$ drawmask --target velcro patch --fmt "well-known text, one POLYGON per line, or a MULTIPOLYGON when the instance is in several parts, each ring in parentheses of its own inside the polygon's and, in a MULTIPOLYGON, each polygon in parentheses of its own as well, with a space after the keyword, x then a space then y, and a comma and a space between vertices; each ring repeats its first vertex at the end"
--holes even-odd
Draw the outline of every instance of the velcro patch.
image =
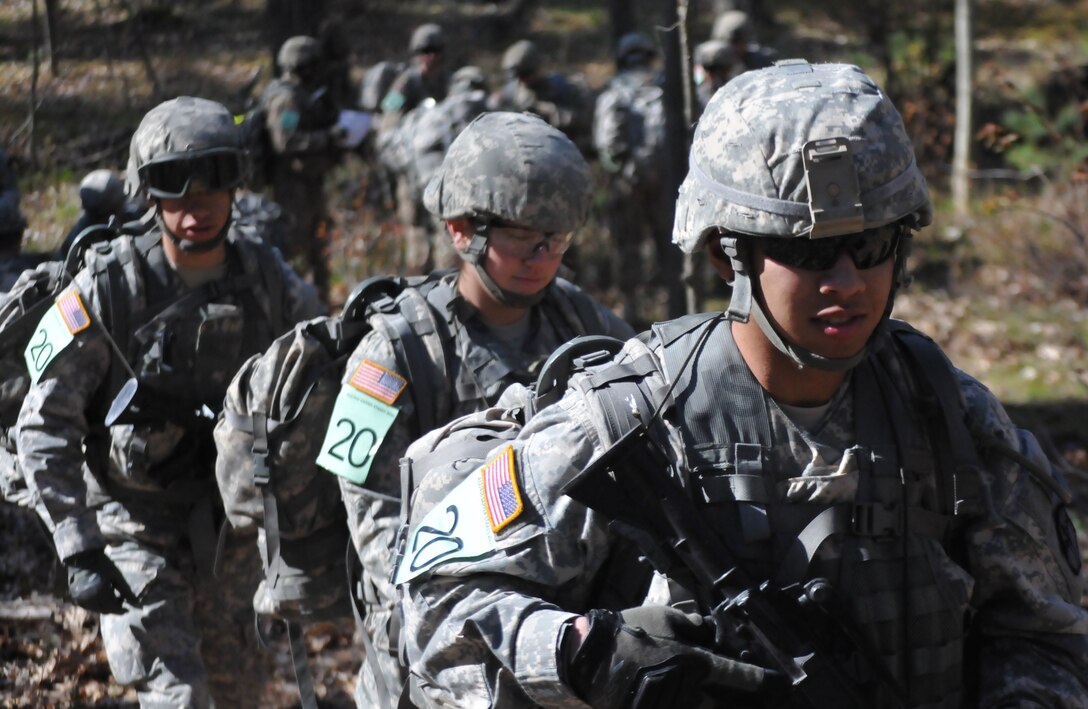
POLYGON ((520 515, 524 507, 516 479, 516 465, 513 447, 507 446, 481 470, 482 482, 481 486, 484 504, 493 533, 498 533, 520 515))
POLYGON ((349 381, 352 387, 387 404, 393 404, 403 391, 407 383, 406 379, 391 371, 369 360, 363 360, 349 381))
POLYGON ((56 305, 63 321, 70 334, 75 335, 90 326, 91 320, 82 302, 79 292, 75 290, 70 290, 58 298, 56 305))

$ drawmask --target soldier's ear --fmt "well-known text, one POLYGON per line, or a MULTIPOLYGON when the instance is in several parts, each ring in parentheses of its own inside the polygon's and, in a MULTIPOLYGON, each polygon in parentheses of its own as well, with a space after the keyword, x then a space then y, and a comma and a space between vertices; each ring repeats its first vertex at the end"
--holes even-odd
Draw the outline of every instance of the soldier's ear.
POLYGON ((705 249, 712 265, 722 279, 731 283, 734 276, 734 271, 730 259, 724 252, 718 238, 708 238, 705 249))
POLYGON ((470 220, 463 217, 446 220, 446 229, 458 251, 465 251, 470 243, 475 232, 474 226, 470 220))

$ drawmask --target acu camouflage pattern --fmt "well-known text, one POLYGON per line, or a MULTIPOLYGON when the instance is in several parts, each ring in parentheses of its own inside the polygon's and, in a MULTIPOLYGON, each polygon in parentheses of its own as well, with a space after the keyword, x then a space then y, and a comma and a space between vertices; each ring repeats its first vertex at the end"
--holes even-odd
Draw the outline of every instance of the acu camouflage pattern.
MULTIPOLYGON (((262 684, 270 668, 255 643, 250 606, 260 567, 256 558, 231 551, 238 545, 251 548, 252 540, 236 532, 227 536, 227 555, 220 559, 219 577, 212 580, 209 566, 214 557, 217 496, 212 481, 212 463, 200 454, 211 449, 210 424, 204 432, 193 422, 179 424, 154 411, 144 420, 103 429, 100 417, 109 397, 113 351, 102 330, 112 306, 94 274, 100 254, 94 250, 72 284, 95 323, 58 354, 37 384, 30 386, 17 423, 19 459, 32 488, 39 492, 59 558, 64 560, 79 552, 104 549, 142 604, 103 620, 102 631, 111 667, 119 682, 135 684, 144 706, 209 706, 209 693, 220 706, 258 706, 262 684)), ((161 340, 167 342, 195 344, 196 354, 171 350, 170 358, 153 356, 134 366, 143 373, 173 372, 173 388, 222 399, 228 380, 246 353, 266 343, 240 340, 260 331, 245 327, 245 320, 268 315, 241 306, 236 292, 198 309, 203 315, 178 318, 161 340), (192 354, 200 376, 180 365, 192 354), (218 382, 218 394, 208 391, 218 382)), ((268 246, 236 237, 233 229, 227 243, 245 274, 260 274, 250 297, 261 303, 271 302, 270 284, 278 280, 282 322, 266 324, 274 334, 295 320, 315 314, 320 307, 311 290, 271 250, 268 256, 279 267, 272 270, 255 252, 268 246)), ((145 275, 154 272, 141 251, 134 251, 124 278, 135 290, 124 288, 112 298, 128 298, 129 313, 145 312, 145 275)), ((167 274, 163 297, 175 298, 187 290, 176 275, 167 274)), ((230 267, 225 278, 243 275, 230 267)))
POLYGON ((576 146, 561 132, 537 117, 523 114, 498 112, 483 114, 470 123, 451 144, 441 166, 424 191, 424 204, 429 211, 443 219, 486 214, 543 232, 574 232, 586 221, 592 197, 589 167, 576 146))
POLYGON ((689 254, 701 248, 708 230, 716 229, 758 236, 804 236, 812 229, 806 171, 802 161, 802 147, 811 140, 844 136, 851 144, 864 214, 864 229, 879 226, 913 215, 916 228, 930 223, 933 214, 924 178, 915 162, 914 150, 897 110, 878 86, 856 66, 835 64, 811 65, 802 60, 787 60, 767 69, 747 72, 729 82, 713 96, 698 124, 690 155, 689 172, 679 191, 672 241, 689 254))
POLYGON ((126 189, 129 197, 134 197, 144 188, 137 170, 148 163, 168 156, 217 149, 242 151, 241 132, 234 122, 233 116, 222 104, 203 98, 182 96, 161 103, 146 114, 131 139, 126 175, 126 189))
MULTIPOLYGON (((519 486, 527 509, 497 537, 498 550, 478 560, 444 563, 401 587, 406 652, 415 701, 422 707, 584 707, 558 676, 556 641, 564 623, 594 607, 618 609, 641 602, 608 593, 640 586, 631 582, 635 556, 627 557, 604 519, 559 493, 570 477, 609 447, 601 404, 590 386, 569 389, 564 399, 528 420, 514 441, 519 486)), ((980 451, 987 512, 966 527, 967 567, 958 566, 935 541, 924 551, 948 611, 963 615, 970 603, 980 644, 978 706, 1084 707, 1088 702, 1088 614, 1079 605, 1082 580, 1063 559, 1053 511, 1062 501, 1010 458, 985 448, 980 451)), ((834 399, 815 432, 801 431, 770 398, 765 401, 774 443, 767 457, 777 462, 774 508, 785 511, 791 501, 821 507, 854 500, 858 472, 846 452, 854 443, 854 420, 860 415, 847 384, 834 399)), ((502 442, 518 424, 510 415, 525 403, 511 390, 499 407, 455 422, 412 445, 406 456, 434 464, 419 475, 409 523, 416 523, 480 464, 452 453, 462 441, 490 435, 502 442)), ((1016 429, 992 394, 971 377, 957 371, 971 429, 999 437, 1037 464, 1048 464, 1030 435, 1016 429)), ((683 436, 666 415, 653 430, 670 457, 686 468, 683 436)), ((645 592, 644 603, 691 603, 682 590, 656 574, 645 592)), ((617 358, 615 367, 660 355, 660 344, 631 340, 617 358)), ((836 569, 842 547, 832 539, 819 551, 819 570, 836 569)), ((660 391, 668 384, 659 366, 645 378, 645 390, 660 391)), ((834 577, 832 582, 851 588, 858 580, 834 577)), ((758 544, 751 552, 757 563, 767 548, 758 544)), ((725 362, 700 362, 700 368, 718 368, 725 362)), ((941 706, 941 697, 920 699, 941 706)), ((772 508, 768 519, 784 521, 772 508)), ((958 707, 959 696, 944 700, 958 707)))
MULTIPOLYGON (((315 464, 340 386, 316 385, 299 410, 298 385, 292 381, 271 394, 264 366, 246 365, 229 388, 226 409, 244 412, 257 401, 269 400, 269 414, 275 418, 296 410, 286 437, 269 454, 273 480, 282 480, 281 522, 289 536, 337 524, 346 508, 349 532, 362 566, 362 601, 365 609, 364 626, 378 653, 377 661, 394 702, 406 675, 397 658, 396 592, 391 584, 393 550, 401 516, 400 458, 411 442, 420 437, 418 400, 411 380, 395 403, 399 413, 377 451, 365 484, 361 486, 326 471, 315 464), (317 482, 335 479, 344 509, 333 504, 329 486, 317 482)), ((474 310, 455 295, 456 276, 450 275, 426 294, 430 307, 414 296, 410 301, 417 310, 410 318, 429 323, 434 310, 447 319, 445 330, 455 334, 453 343, 438 337, 421 337, 438 375, 447 379, 427 397, 434 409, 428 416, 439 424, 486 407, 510 384, 534 380, 537 368, 553 350, 575 334, 604 334, 627 337, 631 328, 596 303, 600 327, 574 327, 558 293, 548 297, 532 312, 533 326, 528 339, 519 349, 499 341, 477 318, 474 310), (438 363, 445 361, 453 369, 444 372, 438 363), (478 372, 479 363, 491 363, 478 372)), ((263 525, 263 505, 251 482, 254 469, 251 435, 230 425, 230 417, 225 417, 215 429, 219 453, 217 476, 229 518, 239 528, 263 525)), ((344 385, 365 358, 407 379, 387 330, 378 324, 355 348, 341 371, 340 387, 344 385)), ((358 707, 381 706, 370 661, 363 663, 355 690, 358 707)), ((304 357, 298 338, 276 357, 304 357)), ((562 282, 550 288, 575 288, 562 282)))

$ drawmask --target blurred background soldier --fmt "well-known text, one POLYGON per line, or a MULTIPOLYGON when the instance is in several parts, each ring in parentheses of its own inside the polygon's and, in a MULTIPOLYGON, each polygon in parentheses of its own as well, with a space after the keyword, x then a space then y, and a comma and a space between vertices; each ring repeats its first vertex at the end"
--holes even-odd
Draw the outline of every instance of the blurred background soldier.
POLYGON ((449 87, 449 76, 444 63, 445 42, 442 29, 438 24, 429 23, 416 27, 408 44, 413 62, 394 81, 381 103, 382 117, 377 146, 382 164, 394 175, 398 221, 403 226, 402 258, 399 270, 405 274, 425 274, 433 264, 430 252, 431 235, 430 220, 421 203, 421 191, 413 175, 410 127, 408 118, 415 112, 429 110, 446 97, 449 87))
POLYGON ((240 133, 230 112, 218 102, 182 96, 147 112, 132 138, 127 176, 128 188, 153 204, 155 225, 148 233, 97 245, 86 254, 86 264, 40 322, 41 341, 32 340, 25 353, 32 382, 16 425, 19 463, 45 507, 58 556, 68 567, 69 594, 74 603, 101 614, 101 634, 115 680, 135 687, 142 706, 259 706, 267 668, 253 636, 252 598, 259 578, 260 564, 251 554, 254 537, 226 531, 213 479, 214 447, 210 432, 230 378, 248 356, 263 349, 298 320, 316 316, 321 308, 313 291, 261 240, 240 236, 231 223, 231 202, 244 173, 240 133), (84 462, 94 475, 83 477, 84 462))
POLYGON ((442 28, 438 24, 429 23, 417 27, 412 33, 409 44, 409 52, 412 58, 411 65, 398 76, 382 100, 381 107, 383 114, 397 118, 411 110, 427 99, 432 99, 436 102, 442 100, 447 93, 449 78, 444 62, 445 42, 442 28))
POLYGON ((434 268, 447 268, 459 264, 457 253, 445 232, 444 224, 428 212, 422 205, 423 192, 442 162, 446 151, 460 132, 479 115, 487 110, 488 85, 486 75, 479 67, 469 65, 460 68, 452 75, 448 96, 434 106, 424 103, 412 111, 400 125, 398 138, 407 152, 409 161, 408 170, 420 224, 411 234, 415 241, 407 244, 409 254, 406 259, 408 265, 421 264, 423 273, 434 268))
POLYGON ((27 223, 20 209, 20 192, 18 188, 16 176, 4 151, 0 149, 0 293, 7 292, 24 270, 34 267, 48 257, 44 255, 22 253, 22 239, 27 223))
POLYGON ((489 109, 495 111, 530 112, 540 116, 550 124, 566 133, 581 149, 589 139, 591 106, 584 90, 561 74, 545 71, 540 51, 535 43, 529 40, 520 40, 511 45, 503 54, 501 66, 504 74, 504 83, 489 99, 489 109))
POLYGON ((716 19, 712 31, 711 38, 723 41, 730 47, 733 55, 729 78, 749 70, 770 67, 775 59, 775 52, 758 44, 753 37, 752 26, 749 15, 742 10, 730 10, 720 14, 716 19))
POLYGON ((696 45, 693 58, 698 110, 700 116, 715 92, 729 80, 733 63, 733 53, 728 44, 721 40, 711 39, 696 45))
POLYGON ((329 277, 326 249, 327 243, 328 219, 324 185, 326 175, 338 162, 344 148, 345 132, 338 124, 340 108, 326 85, 320 43, 312 37, 296 36, 285 41, 277 57, 283 74, 265 89, 261 99, 271 153, 269 157, 273 196, 294 224, 284 247, 284 256, 297 265, 303 260, 322 300, 327 302, 329 277))
POLYGON ((659 269, 673 260, 667 199, 661 180, 665 146, 665 118, 662 74, 654 67, 658 51, 650 38, 640 32, 622 36, 617 45, 616 58, 617 73, 598 98, 594 116, 593 139, 601 163, 609 175, 607 206, 607 222, 615 254, 613 279, 623 295, 624 318, 636 325, 645 314, 640 312, 640 303, 636 294, 644 290, 647 283, 660 276, 675 278, 676 273, 660 274, 659 269), (641 252, 646 245, 653 248, 653 254, 645 255, 641 252), (643 264, 647 262, 657 266, 647 269, 643 264))

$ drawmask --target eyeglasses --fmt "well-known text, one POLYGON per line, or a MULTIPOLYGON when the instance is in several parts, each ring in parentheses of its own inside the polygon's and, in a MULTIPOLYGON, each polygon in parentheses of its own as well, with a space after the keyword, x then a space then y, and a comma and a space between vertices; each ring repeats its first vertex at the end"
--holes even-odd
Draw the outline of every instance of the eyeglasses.
POLYGON ((138 171, 142 183, 146 188, 149 196, 154 198, 177 199, 186 195, 194 185, 199 184, 208 191, 221 191, 235 188, 242 183, 242 167, 239 152, 231 149, 218 149, 185 155, 172 155, 152 161, 140 167, 138 171))
POLYGON ((528 260, 538 253, 544 252, 553 257, 561 256, 569 249, 573 240, 574 232, 544 232, 498 220, 478 224, 478 228, 482 227, 485 231, 490 245, 510 257, 524 260, 528 260))
POLYGON ((433 54, 443 54, 443 48, 436 46, 427 46, 416 50, 416 55, 433 54))
POLYGON ((805 270, 819 271, 831 269, 844 251, 848 253, 855 266, 860 270, 870 269, 884 263, 896 253, 900 239, 906 227, 897 223, 865 230, 859 233, 826 238, 770 238, 760 239, 760 244, 766 257, 784 265, 805 270))

